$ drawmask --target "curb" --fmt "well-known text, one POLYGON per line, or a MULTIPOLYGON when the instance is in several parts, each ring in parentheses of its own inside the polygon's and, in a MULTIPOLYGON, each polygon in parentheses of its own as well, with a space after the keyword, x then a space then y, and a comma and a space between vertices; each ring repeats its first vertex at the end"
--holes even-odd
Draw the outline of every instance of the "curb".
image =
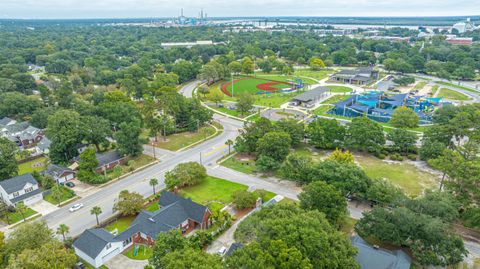
POLYGON ((196 146, 196 145, 204 142, 211 139, 212 138, 217 136, 223 132, 223 128, 222 131, 212 124, 208 123, 208 125, 209 125, 215 129, 215 133, 209 136, 204 139, 197 141, 187 146, 177 150, 174 152, 180 152, 189 148, 196 146))

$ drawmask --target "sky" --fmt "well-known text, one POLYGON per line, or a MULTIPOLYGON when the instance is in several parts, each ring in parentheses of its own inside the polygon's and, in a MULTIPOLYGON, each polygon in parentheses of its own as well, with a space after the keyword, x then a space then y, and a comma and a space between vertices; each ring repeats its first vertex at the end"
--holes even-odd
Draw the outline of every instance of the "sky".
POLYGON ((171 17, 178 16, 182 7, 186 16, 197 16, 202 7, 209 17, 269 16, 406 16, 449 16, 480 15, 480 0, 0 0, 0 18, 46 19, 59 18, 137 18, 160 17, 171 17))

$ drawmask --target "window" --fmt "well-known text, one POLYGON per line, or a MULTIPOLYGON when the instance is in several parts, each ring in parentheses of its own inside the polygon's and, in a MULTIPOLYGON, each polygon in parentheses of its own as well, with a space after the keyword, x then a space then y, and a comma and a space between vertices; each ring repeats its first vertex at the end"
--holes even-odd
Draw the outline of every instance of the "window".
POLYGON ((25 188, 25 193, 29 193, 29 192, 33 191, 33 187, 31 187, 26 189, 25 188))
POLYGON ((108 243, 106 246, 107 251, 110 247, 111 249, 111 243, 108 243))
POLYGON ((19 192, 18 191, 13 193, 13 197, 18 197, 19 196, 19 192))

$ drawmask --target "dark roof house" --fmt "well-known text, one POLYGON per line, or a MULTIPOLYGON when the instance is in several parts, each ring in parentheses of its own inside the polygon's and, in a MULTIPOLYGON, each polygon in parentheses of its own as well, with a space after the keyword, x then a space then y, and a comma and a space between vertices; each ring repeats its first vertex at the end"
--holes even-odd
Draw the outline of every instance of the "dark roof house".
POLYGON ((19 202, 23 202, 28 205, 37 201, 42 198, 42 191, 38 187, 38 183, 34 177, 30 174, 26 174, 8 179, 0 182, 0 191, 1 199, 6 203, 10 205, 14 205, 19 202))
POLYGON ((356 260, 360 265, 360 269, 373 269, 371 268, 380 269, 409 269, 411 264, 411 258, 404 252, 400 250, 395 251, 391 251, 374 247, 369 244, 360 237, 359 236, 355 236, 351 238, 352 244, 359 250, 356 256, 356 260))

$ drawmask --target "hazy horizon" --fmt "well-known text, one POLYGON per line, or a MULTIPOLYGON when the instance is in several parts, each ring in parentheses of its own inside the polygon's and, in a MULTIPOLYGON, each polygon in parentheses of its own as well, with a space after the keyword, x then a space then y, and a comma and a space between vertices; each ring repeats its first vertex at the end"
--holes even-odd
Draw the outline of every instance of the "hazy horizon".
POLYGON ((184 8, 184 16, 197 17, 202 7, 209 17, 255 17, 259 16, 268 17, 399 17, 431 17, 454 16, 477 16, 480 12, 480 5, 471 0, 447 0, 440 2, 433 0, 416 1, 412 0, 359 0, 355 1, 339 0, 333 2, 325 0, 306 0, 302 1, 282 0, 266 0, 262 1, 246 0, 239 0, 232 3, 218 0, 204 0, 192 2, 185 0, 170 1, 164 0, 45 0, 41 1, 29 0, 1 0, 0 5, 0 18, 17 19, 78 19, 123 18, 168 18, 179 16, 181 8, 184 8))

